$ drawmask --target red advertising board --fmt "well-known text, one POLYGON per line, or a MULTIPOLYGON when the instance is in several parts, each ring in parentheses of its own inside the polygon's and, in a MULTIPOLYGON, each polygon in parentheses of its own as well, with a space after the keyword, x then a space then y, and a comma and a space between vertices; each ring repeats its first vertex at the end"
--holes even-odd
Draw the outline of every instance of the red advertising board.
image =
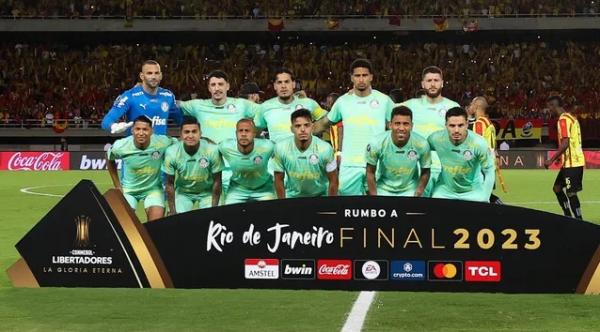
POLYGON ((55 171, 70 170, 70 157, 69 152, 0 152, 0 170, 14 170, 37 171, 55 171))

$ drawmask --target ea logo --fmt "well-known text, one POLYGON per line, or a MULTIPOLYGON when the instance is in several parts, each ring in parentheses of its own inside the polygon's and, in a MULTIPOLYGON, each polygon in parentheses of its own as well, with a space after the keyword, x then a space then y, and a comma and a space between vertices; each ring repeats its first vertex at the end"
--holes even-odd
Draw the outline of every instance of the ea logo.
POLYGON ((365 278, 371 280, 375 279, 380 275, 381 271, 381 269, 378 263, 374 261, 368 261, 363 264, 362 269, 362 273, 365 278))

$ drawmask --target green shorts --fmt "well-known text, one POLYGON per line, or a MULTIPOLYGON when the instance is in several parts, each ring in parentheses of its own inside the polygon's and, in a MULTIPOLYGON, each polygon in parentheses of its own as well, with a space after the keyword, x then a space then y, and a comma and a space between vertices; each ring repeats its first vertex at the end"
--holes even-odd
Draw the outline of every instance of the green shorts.
POLYGON ((452 199, 470 201, 489 202, 489 194, 485 194, 482 190, 474 190, 462 193, 458 193, 450 190, 446 185, 440 183, 434 187, 433 192, 431 197, 434 198, 452 199))
POLYGON ((406 197, 413 197, 415 192, 416 188, 401 192, 391 192, 383 189, 379 187, 377 187, 377 195, 380 196, 387 196, 406 197))
POLYGON ((229 205, 230 204, 242 203, 254 201, 258 201, 271 200, 276 198, 272 181, 268 181, 265 185, 255 189, 250 189, 231 182, 230 187, 226 195, 225 204, 229 205))
POLYGON ((194 194, 175 192, 175 206, 177 213, 182 213, 187 212, 192 210, 196 202, 198 203, 198 209, 209 208, 212 206, 212 193, 204 194, 194 194))
POLYGON ((144 201, 144 208, 146 209, 152 206, 159 206, 164 208, 165 204, 164 197, 164 193, 162 189, 157 188, 147 191, 135 193, 131 192, 123 194, 131 208, 135 210, 139 201, 144 201))
POLYGON ((343 196, 359 196, 364 195, 367 190, 366 177, 366 167, 354 166, 341 166, 339 172, 339 184, 338 195, 343 196))

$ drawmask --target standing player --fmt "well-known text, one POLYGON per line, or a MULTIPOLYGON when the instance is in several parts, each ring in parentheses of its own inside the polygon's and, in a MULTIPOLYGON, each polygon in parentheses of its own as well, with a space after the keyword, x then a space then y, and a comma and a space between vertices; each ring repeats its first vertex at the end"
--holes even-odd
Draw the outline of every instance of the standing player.
POLYGON ((273 80, 274 88, 277 96, 266 101, 262 104, 260 110, 255 118, 256 126, 260 128, 267 128, 269 133, 269 137, 273 142, 278 142, 293 135, 290 130, 290 116, 295 110, 302 109, 310 110, 313 122, 323 117, 326 113, 315 100, 306 97, 302 98, 296 97, 294 93, 294 88, 296 84, 295 78, 290 70, 286 68, 280 68, 275 73, 273 80))
MULTIPOLYGON (((487 110, 488 104, 486 98, 482 96, 474 98, 468 107, 468 112, 474 116, 475 120, 472 126, 474 132, 484 138, 494 158, 494 163, 496 160, 496 130, 494 124, 488 119, 487 110)), ((490 203, 497 204, 503 204, 499 197, 492 193, 490 197, 490 203)), ((498 166, 495 162, 495 171, 499 174, 498 166)))
POLYGON ((439 179, 434 186, 432 196, 434 198, 441 198, 488 202, 492 191, 495 178, 493 157, 484 139, 468 130, 468 114, 463 108, 455 107, 447 111, 445 115, 446 121, 446 129, 435 132, 429 136, 428 141, 433 152, 437 151, 442 167, 439 179))
POLYGON ((166 136, 153 134, 152 121, 142 114, 133 121, 132 135, 128 137, 117 140, 107 152, 107 167, 115 188, 121 191, 131 208, 135 210, 139 201, 143 201, 148 221, 158 219, 164 216, 164 195, 160 173, 161 166, 163 162, 165 150, 173 143, 173 139, 166 136), (124 165, 124 174, 121 182, 118 175, 115 160, 121 158, 124 165))
POLYGON ((221 182, 222 162, 217 146, 201 139, 201 128, 196 118, 185 115, 181 129, 181 140, 171 146, 166 150, 164 163, 162 169, 167 176, 166 191, 169 210, 169 215, 191 211, 197 202, 199 208, 205 208, 217 206, 221 195, 221 182))
POLYGON ((159 87, 162 77, 160 66, 155 60, 147 60, 142 65, 141 71, 139 75, 141 83, 117 97, 112 107, 102 120, 102 128, 114 134, 125 132, 127 135, 131 134, 130 128, 133 124, 132 120, 137 118, 141 115, 148 117, 151 121, 154 133, 160 135, 167 135, 167 118, 173 118, 177 124, 181 123, 181 112, 176 104, 174 94, 169 90, 159 87), (116 122, 124 116, 126 122, 116 122))
POLYGON ((583 172, 585 164, 585 159, 582 148, 582 143, 580 126, 578 121, 574 116, 564 109, 564 104, 562 99, 558 96, 553 96, 548 99, 547 104, 550 110, 560 115, 557 125, 558 129, 559 147, 557 152, 549 159, 545 161, 544 166, 547 168, 560 158, 561 162, 561 168, 554 183, 553 190, 556 196, 565 216, 574 216, 575 218, 582 219, 582 215, 580 202, 577 193, 582 190, 583 172))
POLYGON ((341 152, 341 161, 339 179, 339 195, 364 195, 366 188, 366 170, 365 149, 371 139, 386 130, 386 121, 390 120, 391 112, 394 105, 392 100, 386 95, 372 88, 373 72, 371 62, 366 59, 357 59, 351 65, 350 72, 353 85, 352 94, 348 93, 342 96, 336 101, 331 110, 317 125, 317 133, 321 132, 331 123, 336 123, 343 121, 344 125, 341 152))
POLYGON ((232 175, 229 188, 226 195, 225 204, 244 203, 242 202, 269 200, 275 198, 272 175, 267 170, 269 161, 273 155, 274 145, 270 140, 264 139, 255 139, 256 129, 252 120, 248 119, 242 119, 238 121, 236 128, 236 135, 237 139, 229 139, 222 141, 219 145, 219 149, 223 157, 229 164, 232 171, 232 175))
POLYGON ((366 176, 370 195, 391 196, 412 196, 421 197, 429 179, 431 162, 430 149, 427 140, 415 133, 411 133, 412 125, 412 111, 403 105, 393 108, 390 125, 390 131, 382 133, 378 136, 367 146, 366 159, 366 176), (376 179, 377 170, 379 177, 376 179))
MULTIPOLYGON (((226 95, 230 88, 227 74, 219 70, 215 70, 208 74, 208 89, 211 95, 211 99, 195 99, 187 101, 181 101, 179 104, 184 114, 196 117, 203 131, 203 137, 217 144, 227 139, 236 139, 236 125, 239 120, 243 118, 253 119, 259 105, 245 99, 229 97, 226 95)), ((223 191, 226 193, 231 175, 231 171, 228 164, 225 164, 222 176, 223 186, 223 191)))
MULTIPOLYGON (((402 105, 406 106, 413 111, 413 122, 414 124, 413 131, 425 138, 434 132, 445 129, 445 115, 446 111, 454 107, 459 107, 459 104, 442 96, 442 92, 444 83, 442 70, 434 65, 426 68, 422 71, 422 77, 421 86, 424 92, 423 96, 406 100, 402 105)), ((436 152, 432 150, 432 157, 431 176, 424 195, 427 197, 431 195, 431 191, 435 182, 436 182, 441 170, 440 162, 436 152)))
POLYGON ((242 85, 239 92, 238 97, 241 98, 248 100, 254 103, 259 104, 261 100, 260 94, 263 94, 264 92, 260 90, 259 86, 254 82, 247 82, 242 85))
POLYGON ((337 178, 337 164, 335 160, 332 147, 327 143, 312 135, 313 127, 311 111, 304 109, 294 111, 291 115, 293 137, 282 140, 276 144, 273 160, 275 175, 275 188, 278 198, 284 198, 328 196, 336 196, 338 187, 337 178), (284 188, 284 175, 286 180, 284 188))

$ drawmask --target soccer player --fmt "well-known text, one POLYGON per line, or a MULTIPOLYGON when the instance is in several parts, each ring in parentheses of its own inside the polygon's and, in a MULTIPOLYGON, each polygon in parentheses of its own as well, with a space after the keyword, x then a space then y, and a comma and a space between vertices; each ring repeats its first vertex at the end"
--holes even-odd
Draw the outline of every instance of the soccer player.
POLYGON ((557 152, 549 159, 545 161, 544 166, 547 168, 560 159, 562 165, 554 183, 553 190, 556 196, 565 216, 574 216, 575 218, 582 219, 582 215, 580 202, 577 193, 582 190, 583 172, 585 164, 585 159, 582 148, 582 143, 580 126, 578 120, 564 108, 564 102, 558 95, 548 98, 547 105, 551 111, 560 115, 557 125, 558 129, 559 147, 557 152))
MULTIPOLYGON (((444 84, 442 71, 439 67, 431 66, 425 68, 422 72, 422 76, 421 87, 425 93, 419 97, 410 99, 401 104, 412 110, 413 114, 413 131, 425 138, 434 132, 445 129, 446 122, 445 117, 446 111, 454 107, 459 107, 459 104, 442 96, 442 92, 444 84)), ((424 196, 429 197, 434 184, 436 182, 441 170, 440 162, 436 152, 432 150, 432 162, 430 179, 425 191, 424 196)))
POLYGON ((121 191, 131 208, 135 210, 139 201, 144 201, 144 206, 148 221, 158 219, 164 216, 164 195, 160 173, 166 150, 175 140, 163 135, 153 135, 152 121, 142 114, 133 121, 132 135, 128 137, 117 140, 107 152, 107 167, 115 188, 121 191), (121 182, 118 175, 115 160, 121 158, 124 165, 124 174, 121 182))
POLYGON ((199 209, 217 206, 221 195, 221 175, 223 164, 217 146, 201 138, 201 128, 195 117, 185 116, 181 128, 181 140, 169 147, 166 151, 162 170, 167 175, 166 188, 167 200, 169 208, 169 215, 191 211, 197 202, 199 209))
MULTIPOLYGON (((236 125, 239 120, 243 118, 253 119, 259 105, 245 99, 229 97, 226 95, 230 88, 227 74, 219 70, 215 70, 208 74, 208 90, 211 95, 211 99, 195 99, 187 101, 180 101, 179 104, 184 114, 196 117, 201 126, 203 133, 203 137, 208 139, 216 144, 218 144, 226 139, 236 139, 236 125)), ((222 176, 223 190, 226 193, 231 175, 231 171, 226 161, 224 167, 222 176)))
POLYGON ((339 174, 339 195, 364 195, 366 190, 366 170, 365 149, 371 139, 386 130, 386 121, 389 121, 394 103, 388 96, 372 88, 371 83, 373 79, 373 69, 370 61, 366 59, 357 59, 351 64, 350 71, 353 88, 352 93, 347 93, 339 98, 333 106, 331 111, 317 123, 317 133, 321 132, 331 123, 336 123, 343 121, 344 125, 341 152, 341 162, 339 174))
POLYGON ((160 135, 167 135, 167 118, 173 118, 177 124, 181 123, 181 110, 177 107, 174 94, 170 91, 159 86, 162 79, 162 74, 160 66, 155 60, 147 60, 142 65, 141 71, 139 75, 141 82, 129 90, 118 96, 109 112, 104 117, 101 125, 103 129, 111 132, 111 134, 126 132, 127 135, 131 134, 130 128, 133 124, 132 120, 144 115, 150 119, 153 129, 153 133, 160 135), (125 118, 125 122, 117 122, 123 115, 125 118))
POLYGON ((288 68, 280 68, 275 73, 273 80, 273 85, 277 96, 266 101, 261 105, 260 110, 255 117, 256 126, 260 128, 267 128, 269 134, 269 138, 276 143, 286 138, 293 136, 290 130, 290 116, 295 110, 302 109, 310 110, 313 122, 323 117, 327 112, 321 108, 317 102, 307 97, 303 98, 295 97, 294 90, 296 83, 293 73, 288 68))
MULTIPOLYGON (((494 124, 488 119, 487 110, 488 104, 486 98, 482 96, 479 96, 474 98, 468 107, 468 113, 473 116, 475 120, 472 126, 474 132, 484 138, 491 152, 495 162, 496 158, 496 130, 494 124)), ((499 197, 492 193, 490 197, 490 203, 497 204, 503 204, 499 197)), ((495 164, 495 169, 498 173, 497 165, 495 164)))
POLYGON ((403 105, 393 108, 390 125, 390 131, 382 133, 375 138, 366 148, 366 176, 368 185, 369 195, 392 196, 412 196, 421 197, 429 179, 431 162, 429 145, 426 139, 415 133, 411 133, 412 125, 412 111, 403 105), (377 170, 379 177, 376 179, 377 170))
POLYGON ((293 136, 276 143, 273 161, 275 176, 275 189, 278 198, 312 197, 323 196, 336 196, 338 187, 337 176, 337 165, 331 145, 312 135, 313 125, 311 111, 304 109, 298 109, 291 114, 291 128, 293 136), (286 180, 284 188, 284 175, 286 180))
POLYGON ((272 175, 268 171, 268 164, 274 152, 274 143, 266 139, 256 139, 256 129, 253 121, 249 119, 242 119, 238 121, 236 128, 236 139, 229 139, 222 141, 219 145, 219 150, 224 158, 229 164, 232 171, 232 175, 229 188, 226 195, 225 204, 230 204, 275 199, 272 175))
POLYGON ((466 110, 457 106, 447 111, 445 115, 446 121, 446 129, 435 132, 427 138, 432 151, 437 151, 441 164, 441 171, 440 176, 433 189, 432 198, 456 199, 474 201, 489 202, 489 198, 492 191, 495 178, 495 172, 494 159, 484 139, 468 129, 468 116, 466 110))
POLYGON ((223 140, 236 137, 236 125, 239 120, 243 118, 253 119, 259 105, 245 99, 239 98, 228 97, 227 94, 230 88, 227 74, 219 70, 215 70, 208 74, 208 90, 211 95, 211 99, 195 99, 187 101, 180 101, 179 103, 184 115, 193 116, 197 118, 203 132, 203 136, 218 144, 223 140))
POLYGON ((242 85, 239 92, 238 97, 241 98, 246 99, 254 103, 259 104, 261 100, 260 94, 263 94, 264 92, 260 90, 259 86, 254 82, 247 82, 242 85))

